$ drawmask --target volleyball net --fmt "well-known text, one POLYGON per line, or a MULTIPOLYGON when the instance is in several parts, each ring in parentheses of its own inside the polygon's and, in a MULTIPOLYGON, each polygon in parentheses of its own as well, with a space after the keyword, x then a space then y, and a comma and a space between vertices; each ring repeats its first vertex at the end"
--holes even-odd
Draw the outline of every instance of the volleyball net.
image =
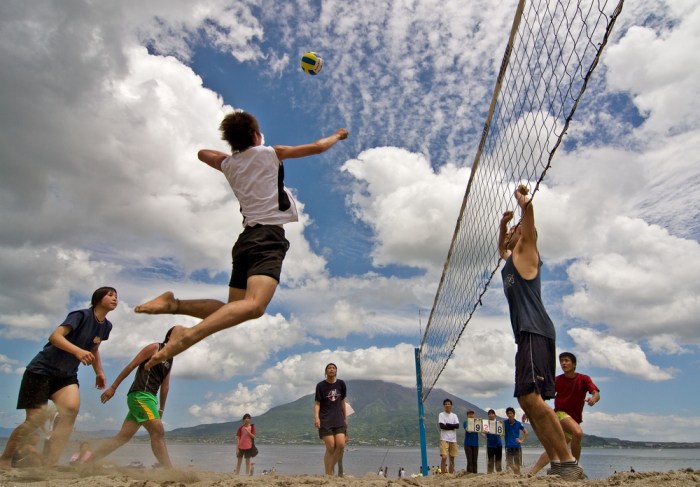
POLYGON ((517 9, 480 141, 446 261, 419 351, 423 402, 427 398, 454 351, 459 340, 477 309, 500 263, 497 241, 501 213, 514 207, 513 192, 520 182, 527 184, 533 197, 551 164, 557 149, 561 143, 623 6, 623 0, 520 0, 517 9))

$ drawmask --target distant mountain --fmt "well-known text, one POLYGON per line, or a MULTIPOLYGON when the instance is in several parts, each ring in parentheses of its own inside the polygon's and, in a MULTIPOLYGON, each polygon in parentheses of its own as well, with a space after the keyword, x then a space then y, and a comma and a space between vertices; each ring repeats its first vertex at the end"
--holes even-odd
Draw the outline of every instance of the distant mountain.
MULTIPOLYGON (((347 380, 348 400, 355 412, 349 419, 349 434, 353 445, 398 446, 418 446, 420 441, 417 413, 417 394, 415 389, 381 381, 361 380, 347 380)), ((314 394, 310 394, 290 403, 274 407, 264 414, 253 419, 259 443, 291 444, 300 443, 319 444, 319 439, 313 421, 314 394)), ((453 410, 463 421, 467 409, 473 409, 478 417, 487 418, 486 411, 475 405, 441 389, 433 389, 424 406, 427 445, 438 445, 439 433, 437 422, 438 413, 443 410, 442 401, 446 398, 453 400, 453 410)), ((235 443, 235 433, 241 424, 239 420, 225 423, 206 424, 185 428, 178 428, 167 432, 168 441, 204 442, 209 443, 235 443)), ((630 441, 613 438, 606 438, 584 434, 583 447, 620 448, 700 448, 700 443, 630 441)), ((528 437, 527 447, 541 446, 534 433, 528 437)), ((460 442, 463 438, 463 431, 457 435, 460 442)))
MULTIPOLYGON (((348 400, 355 412, 349 419, 349 434, 354 444, 406 446, 419 444, 416 389, 382 381, 362 380, 347 380, 348 400)), ((292 402, 272 408, 266 413, 253 419, 260 443, 319 443, 318 435, 313 423, 314 394, 310 394, 292 402)), ((453 409, 462 420, 470 407, 481 417, 486 417, 486 411, 441 389, 434 389, 424 405, 427 443, 437 445, 439 437, 437 415, 443 410, 442 401, 446 398, 453 400, 453 409)), ((241 423, 240 421, 200 425, 192 427, 175 429, 167 433, 168 441, 175 440, 220 443, 230 443, 235 441, 235 433, 241 423)))

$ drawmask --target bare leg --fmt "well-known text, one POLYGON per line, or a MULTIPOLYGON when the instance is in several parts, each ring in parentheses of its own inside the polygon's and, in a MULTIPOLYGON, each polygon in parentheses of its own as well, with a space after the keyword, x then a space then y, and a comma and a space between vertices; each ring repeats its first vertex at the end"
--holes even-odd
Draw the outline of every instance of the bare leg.
POLYGON ((140 428, 140 426, 136 421, 125 420, 119 432, 113 437, 101 442, 90 458, 86 463, 88 465, 98 461, 111 453, 128 442, 140 428))
POLYGON ((449 456, 449 473, 454 473, 455 456, 449 456))
POLYGON ((535 464, 531 468, 527 473, 531 475, 535 475, 550 462, 549 456, 545 450, 540 456, 535 464))
POLYGON ((80 398, 79 389, 77 384, 71 384, 55 392, 51 398, 59 412, 51 439, 49 454, 47 460, 47 467, 55 466, 58 462, 72 431, 80 406, 80 398))
POLYGON ((229 294, 230 302, 221 307, 198 324, 190 328, 178 327, 174 329, 168 342, 162 349, 152 356, 146 365, 146 369, 173 357, 186 350, 203 339, 217 332, 234 326, 246 321, 261 317, 274 294, 278 283, 274 278, 262 275, 256 275, 249 278, 243 299, 234 299, 239 297, 241 291, 231 288, 229 294))
POLYGON ((161 419, 154 419, 145 422, 143 425, 150 435, 151 445, 152 450, 158 462, 163 466, 167 468, 172 468, 172 464, 168 453, 164 437, 164 428, 161 419))
POLYGON ((170 314, 187 315, 203 319, 222 307, 226 303, 213 299, 192 299, 184 300, 176 299, 173 293, 169 291, 149 301, 135 307, 134 311, 137 313, 154 314, 170 314))
POLYGON ((241 455, 240 458, 237 454, 237 462, 235 470, 235 474, 239 474, 241 465, 243 458, 241 455))
POLYGON ((538 393, 535 392, 518 397, 518 401, 530 420, 531 424, 550 459, 554 462, 567 461, 571 461, 576 460, 569 451, 563 431, 557 416, 553 409, 549 407, 538 393))
POLYGON ((331 468, 331 476, 336 466, 342 457, 344 453, 346 438, 345 433, 342 433, 335 435, 334 440, 335 446, 333 460, 333 464, 331 468))
POLYGON ((0 469, 10 468, 12 457, 18 447, 24 443, 25 439, 41 426, 45 421, 47 406, 43 406, 40 408, 29 409, 25 410, 25 421, 14 429, 7 441, 3 454, 0 457, 0 469))
POLYGON ((561 420, 561 425, 565 433, 571 435, 570 443, 571 453, 578 461, 581 454, 581 449, 583 432, 579 424, 571 417, 567 417, 561 420))
POLYGON ((251 459, 247 457, 245 458, 246 474, 247 475, 251 475, 251 459))
POLYGON ((446 473, 447 465, 447 455, 441 455, 441 460, 440 473, 446 473))
POLYGON ((324 456, 324 464, 325 474, 332 476, 334 471, 335 465, 342 454, 344 449, 345 439, 344 433, 336 435, 330 435, 323 437, 324 443, 326 448, 324 456))

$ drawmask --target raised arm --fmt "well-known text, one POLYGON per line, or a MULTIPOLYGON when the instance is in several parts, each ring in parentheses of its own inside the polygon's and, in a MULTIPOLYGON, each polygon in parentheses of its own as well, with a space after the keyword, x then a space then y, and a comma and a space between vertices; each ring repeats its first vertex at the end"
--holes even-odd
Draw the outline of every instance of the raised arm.
POLYGON ((516 244, 513 250, 513 262, 516 268, 522 277, 526 279, 532 279, 536 276, 539 269, 539 254, 537 246, 537 234, 535 226, 534 208, 531 200, 527 186, 520 184, 514 194, 516 200, 521 210, 522 217, 517 230, 519 236, 516 244))
POLYGON ((229 155, 225 153, 219 151, 206 149, 203 149, 198 152, 198 156, 199 160, 205 163, 215 169, 221 171, 221 164, 229 155))
POLYGON ((344 128, 339 128, 334 134, 320 139, 312 143, 295 146, 286 146, 278 145, 274 147, 278 159, 281 161, 288 159, 299 158, 322 153, 329 149, 339 141, 347 138, 349 132, 344 128))
POLYGON ((150 358, 155 353, 158 351, 158 343, 153 343, 143 348, 128 364, 127 364, 114 381, 113 384, 102 393, 101 398, 102 403, 105 403, 114 396, 116 390, 123 380, 130 375, 132 371, 142 363, 150 358))
POLYGON ((503 213, 503 214, 499 224, 499 230, 498 245, 499 253, 502 259, 506 260, 509 256, 510 252, 507 247, 508 223, 512 220, 513 216, 513 211, 507 211, 503 213))

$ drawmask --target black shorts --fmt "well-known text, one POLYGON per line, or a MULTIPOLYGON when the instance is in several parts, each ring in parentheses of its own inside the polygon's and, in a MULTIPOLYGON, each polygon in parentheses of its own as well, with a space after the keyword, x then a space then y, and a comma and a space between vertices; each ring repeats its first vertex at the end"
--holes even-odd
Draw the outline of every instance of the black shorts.
POLYGON ((537 391, 545 400, 554 398, 555 392, 556 356, 555 341, 542 335, 525 332, 521 332, 518 342, 515 363, 515 384, 514 397, 520 397, 537 391))
POLYGON ((244 458, 249 459, 253 457, 252 454, 252 448, 248 449, 244 449, 246 450, 239 449, 237 454, 237 458, 244 458))
POLYGON ((285 237, 285 232, 282 227, 274 225, 257 225, 250 227, 246 227, 232 248, 232 272, 229 287, 246 290, 248 277, 256 275, 264 275, 272 277, 279 282, 283 261, 290 244, 285 237))
POLYGON ((345 427, 341 427, 329 428, 320 427, 319 430, 319 438, 323 439, 324 437, 329 436, 334 436, 340 434, 346 434, 346 429, 345 427))
POLYGON ((57 377, 39 374, 25 370, 22 380, 18 396, 17 409, 36 409, 46 405, 54 393, 67 386, 74 384, 79 385, 77 375, 69 377, 57 377))

